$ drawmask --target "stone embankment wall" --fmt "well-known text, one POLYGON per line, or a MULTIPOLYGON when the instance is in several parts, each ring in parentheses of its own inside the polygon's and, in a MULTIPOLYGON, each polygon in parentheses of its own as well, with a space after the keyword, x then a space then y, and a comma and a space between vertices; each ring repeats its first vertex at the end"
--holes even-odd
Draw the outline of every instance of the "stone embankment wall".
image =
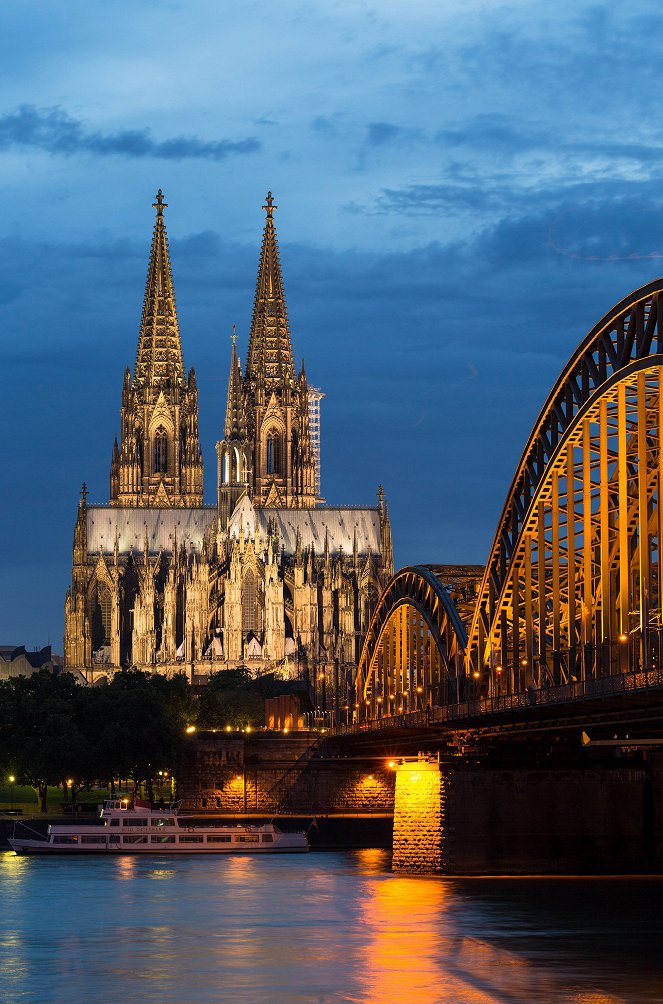
POLYGON ((288 736, 258 733, 253 737, 200 736, 192 740, 187 758, 178 768, 178 796, 187 808, 226 813, 308 813, 393 811, 395 781, 393 772, 381 760, 376 764, 373 758, 347 760, 342 758, 320 755, 318 737, 303 734, 288 736))
POLYGON ((416 799, 403 800, 398 772, 388 769, 386 760, 354 753, 351 759, 329 753, 317 736, 260 733, 253 736, 197 735, 178 771, 178 794, 188 809, 231 813, 323 815, 338 813, 394 813, 394 864, 403 870, 482 875, 486 874, 643 873, 663 871, 663 772, 656 763, 633 770, 619 765, 561 769, 495 769, 490 764, 470 766, 443 761, 436 791, 423 792, 430 780, 422 782, 422 798, 417 809, 416 799))

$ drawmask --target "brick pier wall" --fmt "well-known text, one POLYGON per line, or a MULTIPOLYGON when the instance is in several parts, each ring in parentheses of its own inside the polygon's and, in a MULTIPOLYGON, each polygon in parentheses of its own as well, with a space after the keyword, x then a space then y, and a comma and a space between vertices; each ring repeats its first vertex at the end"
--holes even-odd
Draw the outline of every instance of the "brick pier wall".
POLYGON ((395 774, 381 762, 376 765, 372 758, 346 760, 330 756, 320 756, 318 734, 297 733, 290 735, 257 733, 243 738, 223 734, 199 735, 191 740, 187 756, 177 771, 178 795, 186 808, 233 813, 306 813, 393 811, 395 774))
POLYGON ((536 769, 495 769, 488 764, 472 766, 442 762, 438 791, 422 800, 419 815, 412 800, 403 814, 394 800, 398 772, 387 769, 385 760, 355 752, 350 759, 321 744, 319 735, 262 733, 249 736, 198 733, 192 738, 185 761, 177 767, 178 794, 187 809, 239 813, 321 815, 337 813, 394 813, 394 862, 398 868, 460 874, 646 873, 663 871, 663 761, 639 768, 611 767, 536 769))

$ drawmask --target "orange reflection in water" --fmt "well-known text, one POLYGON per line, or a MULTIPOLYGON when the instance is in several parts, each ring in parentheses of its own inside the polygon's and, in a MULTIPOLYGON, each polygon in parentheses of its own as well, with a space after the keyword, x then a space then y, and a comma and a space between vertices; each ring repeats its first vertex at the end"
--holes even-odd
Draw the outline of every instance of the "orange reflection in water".
POLYGON ((522 957, 455 930, 453 908, 456 901, 451 883, 438 879, 394 877, 381 882, 367 885, 362 918, 367 934, 364 965, 359 979, 360 991, 352 1000, 362 1004, 412 1004, 494 1004, 506 1000, 530 1004, 534 1000, 567 999, 554 997, 555 985, 549 974, 532 969, 522 957))

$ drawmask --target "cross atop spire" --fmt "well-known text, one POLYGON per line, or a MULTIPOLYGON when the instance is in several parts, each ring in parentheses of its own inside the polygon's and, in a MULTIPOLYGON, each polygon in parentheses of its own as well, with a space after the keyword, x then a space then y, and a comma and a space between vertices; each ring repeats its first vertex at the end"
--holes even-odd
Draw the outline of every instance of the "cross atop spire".
POLYGON ((163 216, 163 209, 168 208, 168 204, 163 201, 163 192, 159 188, 156 197, 156 201, 152 205, 152 207, 157 209, 157 217, 163 216))
POLYGON ((268 191, 266 199, 266 204, 262 208, 266 211, 267 219, 273 219, 273 212, 278 209, 278 206, 273 204, 273 197, 271 191, 268 191))

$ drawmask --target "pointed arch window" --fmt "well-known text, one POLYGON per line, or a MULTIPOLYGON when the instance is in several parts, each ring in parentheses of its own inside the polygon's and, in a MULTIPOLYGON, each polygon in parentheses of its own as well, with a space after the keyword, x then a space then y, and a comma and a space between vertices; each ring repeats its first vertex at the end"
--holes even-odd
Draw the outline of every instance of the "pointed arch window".
POLYGON ((270 432, 267 437, 266 444, 266 470, 267 474, 281 474, 281 444, 280 437, 275 432, 270 432))
POLYGON ((256 606, 256 580, 254 572, 249 568, 243 578, 242 589, 242 628, 245 635, 250 632, 255 632, 257 627, 256 606))
POLYGON ((228 453, 224 451, 222 461, 222 484, 228 484, 230 480, 229 467, 229 460, 228 453))
POLYGON ((168 469, 168 439, 167 434, 164 428, 160 426, 157 431, 154 438, 154 473, 167 473, 168 469))

